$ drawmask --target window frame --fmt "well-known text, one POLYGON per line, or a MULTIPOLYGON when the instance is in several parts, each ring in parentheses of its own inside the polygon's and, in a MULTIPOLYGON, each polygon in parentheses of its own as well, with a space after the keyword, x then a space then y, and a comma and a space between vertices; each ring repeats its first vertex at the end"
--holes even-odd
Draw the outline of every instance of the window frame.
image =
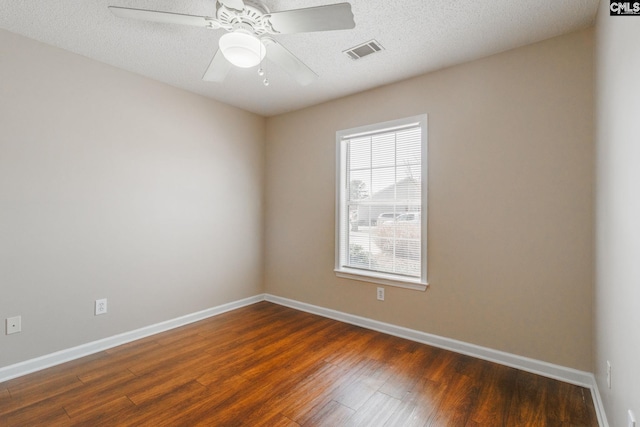
POLYGON ((428 217, 427 213, 428 197, 428 141, 427 114, 422 114, 405 118, 347 129, 336 132, 336 189, 335 222, 335 262, 334 271, 337 277, 385 285, 424 291, 428 287, 427 274, 427 233, 428 217), (341 266, 342 251, 344 246, 341 238, 349 224, 348 220, 344 220, 343 215, 348 215, 344 207, 347 201, 347 185, 346 181, 347 171, 346 139, 405 127, 415 124, 421 128, 421 232, 420 240, 421 250, 421 274, 419 279, 390 273, 384 273, 341 266))

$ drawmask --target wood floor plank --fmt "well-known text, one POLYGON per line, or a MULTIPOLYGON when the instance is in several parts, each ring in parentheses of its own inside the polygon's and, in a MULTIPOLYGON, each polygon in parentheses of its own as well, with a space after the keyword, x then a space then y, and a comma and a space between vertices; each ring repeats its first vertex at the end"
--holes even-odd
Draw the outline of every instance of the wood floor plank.
POLYGON ((38 372, 32 377, 38 379, 8 387, 11 395, 11 399, 0 403, 0 415, 16 411, 22 408, 34 405, 78 388, 83 387, 83 383, 72 373, 56 373, 49 377, 43 372, 38 372))
POLYGON ((54 378, 65 377, 72 377, 83 370, 88 369, 100 361, 108 358, 108 354, 102 351, 84 357, 67 362, 63 364, 51 367, 43 371, 40 371, 10 380, 0 385, 11 390, 18 390, 38 385, 42 381, 49 381, 54 378))
POLYGON ((232 398, 220 405, 216 411, 216 421, 221 425, 238 425, 243 424, 245 420, 250 420, 255 418, 256 414, 263 414, 269 407, 268 402, 295 386, 298 380, 295 376, 291 376, 286 370, 280 370, 278 374, 272 374, 267 381, 249 381, 254 392, 250 394, 241 392, 233 396, 232 398))
POLYGON ((538 425, 543 426, 547 425, 547 418, 549 414, 545 413, 546 402, 548 391, 544 386, 550 384, 545 381, 546 379, 530 373, 518 371, 515 385, 509 409, 509 414, 507 420, 507 425, 512 426, 527 426, 538 425))
POLYGON ((63 390, 69 390, 68 383, 52 382, 47 383, 47 393, 53 394, 53 398, 49 399, 47 394, 38 398, 30 386, 28 389, 28 394, 13 398, 13 405, 9 405, 10 410, 0 413, 0 426, 25 426, 40 425, 45 421, 51 425, 58 425, 65 426, 69 425, 70 421, 69 417, 62 406, 54 399, 64 391, 53 393, 51 387, 55 384, 60 384, 63 390))
POLYGON ((92 426, 107 425, 113 421, 115 414, 123 414, 134 409, 135 405, 125 396, 121 396, 107 401, 98 401, 86 407, 81 411, 76 412, 71 416, 70 423, 72 425, 90 425, 92 426))
POLYGON ((480 427, 489 425, 506 426, 512 397, 512 393, 505 393, 504 390, 513 390, 515 387, 517 370, 509 367, 493 364, 488 367, 489 370, 483 383, 480 390, 479 399, 478 403, 470 415, 470 421, 466 424, 470 427, 480 427))
POLYGON ((263 376, 274 368, 289 367, 293 370, 295 365, 299 370, 300 366, 306 366, 300 362, 311 348, 326 342, 326 340, 320 332, 330 324, 329 319, 324 319, 311 327, 307 327, 295 332, 290 336, 291 342, 280 346, 275 346, 263 356, 261 351, 254 353, 252 359, 252 364, 242 370, 242 375, 246 378, 251 380, 263 376))
POLYGON ((437 383, 442 382, 446 382, 450 374, 456 370, 456 355, 443 349, 433 348, 433 356, 428 367, 424 373, 425 377, 437 383))
MULTIPOLYGON (((212 394, 211 390, 194 381, 186 384, 176 389, 169 393, 163 395, 156 400, 147 402, 142 405, 137 406, 137 410, 135 415, 136 425, 160 425, 158 426, 195 425, 189 420, 193 418, 198 419, 202 418, 202 414, 206 414, 209 416, 216 415, 206 410, 214 406, 221 394, 212 394)), ((246 387, 246 383, 239 387, 246 387)))
POLYGON ((250 422, 244 425, 249 425, 253 427, 299 427, 301 425, 278 413, 270 415, 266 415, 263 419, 257 420, 254 422, 250 422))
POLYGON ((135 360, 147 353, 151 353, 156 351, 161 347, 156 343, 151 341, 137 342, 129 343, 106 351, 110 356, 87 366, 76 374, 82 382, 87 383, 109 377, 115 372, 120 372, 135 360))
POLYGON ((356 365, 362 361, 363 357, 362 348, 368 348, 368 345, 375 336, 375 332, 354 326, 350 326, 350 328, 346 331, 343 339, 341 340, 343 344, 340 351, 334 353, 325 359, 326 361, 336 365, 348 368, 356 365))
MULTIPOLYGON (((186 399, 181 398, 175 402, 176 393, 166 394, 160 399, 164 402, 160 405, 161 413, 156 412, 150 420, 160 420, 162 425, 186 425, 191 426, 202 424, 216 425, 212 420, 218 421, 220 411, 241 397, 250 395, 257 390, 252 390, 252 384, 241 376, 235 375, 227 378, 223 381, 206 387, 197 382, 194 382, 202 389, 199 393, 186 399)), ((140 408, 147 410, 158 408, 157 402, 149 402, 140 408)))
POLYGON ((0 426, 24 426, 47 425, 56 425, 65 426, 69 425, 71 421, 64 409, 56 403, 46 399, 30 404, 22 406, 19 409, 0 415, 0 426))
POLYGON ((285 324, 270 325, 272 330, 265 333, 262 326, 254 336, 254 340, 250 340, 246 337, 244 338, 246 346, 235 350, 234 355, 229 355, 224 352, 221 353, 223 357, 219 370, 206 375, 198 380, 204 384, 220 376, 225 376, 224 371, 231 372, 244 373, 254 368, 264 362, 269 362, 283 351, 294 343, 299 339, 303 339, 314 329, 304 329, 308 327, 313 328, 317 320, 305 313, 301 313, 305 315, 296 318, 289 315, 285 324))
MULTIPOLYGON (((206 388, 195 382, 191 382, 175 390, 171 393, 164 395, 153 402, 141 405, 129 404, 124 400, 126 396, 114 401, 115 407, 102 406, 100 411, 83 414, 72 418, 73 426, 158 426, 171 425, 168 420, 176 420, 174 413, 187 409, 204 396, 206 388)), ((172 425, 180 425, 175 421, 172 425)))
POLYGON ((391 374, 379 390, 386 394, 401 400, 411 391, 420 380, 423 374, 433 358, 433 348, 424 346, 412 352, 404 352, 392 361, 391 374))
POLYGON ((137 357, 126 364, 123 364, 127 369, 137 375, 142 375, 152 373, 164 369, 168 366, 177 366, 193 357, 198 357, 207 358, 207 355, 200 350, 207 344, 197 340, 192 346, 182 348, 174 347, 169 349, 162 346, 158 347, 155 351, 149 352, 137 357))
POLYGON ((0 415, 2 412, 2 408, 5 407, 3 408, 9 407, 9 404, 11 400, 11 396, 8 389, 4 387, 0 387, 0 415))
POLYGON ((379 367, 379 363, 375 360, 365 360, 357 367, 357 373, 352 380, 340 387, 334 394, 334 400, 356 411, 370 399, 384 383, 390 373, 384 378, 377 381, 374 378, 379 367))
MULTIPOLYGON (((581 420, 582 425, 591 425, 593 419, 595 423, 598 418, 596 413, 592 394, 590 390, 581 387, 581 392, 583 396, 583 404, 584 406, 579 409, 580 415, 576 416, 581 420)), ((574 416, 573 412, 566 415, 567 423, 572 424, 574 416)))
POLYGON ((301 425, 305 425, 317 412, 321 411, 324 406, 332 400, 334 392, 344 383, 350 381, 351 373, 347 370, 338 366, 328 363, 322 362, 321 367, 312 375, 306 377, 281 394, 275 396, 265 404, 285 415, 285 416, 301 425))
POLYGON ((149 402, 152 402, 167 394, 169 394, 188 383, 196 381, 192 373, 187 372, 179 375, 165 374, 149 374, 141 377, 137 377, 137 381, 132 383, 122 391, 127 394, 126 395, 134 404, 139 405, 149 402))
POLYGON ((0 384, 0 426, 17 427, 36 425, 75 426, 269 426, 393 426, 402 427, 425 426, 597 426, 597 418, 589 390, 514 369, 265 302, 261 302, 117 347, 80 359, 0 384))
POLYGON ((344 426, 348 425, 348 420, 354 415, 355 411, 352 409, 343 405, 338 402, 331 400, 312 416, 304 425, 307 426, 327 427, 344 426))
POLYGON ((425 376, 421 378, 404 398, 398 408, 387 421, 385 425, 393 427, 412 427, 425 426, 433 418, 441 403, 445 395, 447 388, 447 384, 436 383, 425 376))
POLYGON ((135 381, 136 377, 128 371, 124 370, 119 372, 114 372, 111 376, 100 381, 95 381, 69 392, 62 394, 55 398, 51 399, 62 406, 70 417, 73 417, 91 410, 95 407, 114 400, 121 396, 113 393, 114 389, 120 389, 130 382, 135 381))
POLYGON ((401 401, 397 399, 380 392, 376 392, 365 403, 349 420, 349 425, 356 427, 383 427, 389 419, 401 405, 401 401))
POLYGON ((467 376, 456 373, 452 373, 447 380, 444 395, 440 401, 436 412, 426 425, 431 426, 449 426, 465 426, 477 401, 479 393, 479 388, 474 379, 467 376))

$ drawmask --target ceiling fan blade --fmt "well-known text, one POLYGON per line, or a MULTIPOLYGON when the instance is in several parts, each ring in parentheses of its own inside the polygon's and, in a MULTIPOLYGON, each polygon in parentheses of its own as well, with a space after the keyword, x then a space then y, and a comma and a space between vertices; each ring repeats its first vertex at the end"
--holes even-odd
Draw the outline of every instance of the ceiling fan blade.
POLYGON ((218 0, 220 4, 221 4, 226 7, 241 11, 244 10, 245 6, 243 0, 218 0))
POLYGON ((266 47, 266 54, 267 58, 277 64, 293 77, 294 77, 299 84, 305 86, 311 83, 317 79, 318 75, 314 72, 294 55, 284 47, 273 39, 271 38, 265 37, 261 39, 266 47))
POLYGON ((331 5, 292 10, 272 13, 267 15, 268 19, 276 33, 291 33, 351 29, 355 27, 355 23, 350 4, 345 2, 331 5))
POLYGON ((213 18, 208 17, 182 14, 150 10, 137 9, 114 6, 109 6, 109 8, 113 14, 119 17, 149 21, 154 22, 176 24, 188 25, 211 28, 219 28, 220 26, 218 22, 213 18))
POLYGON ((219 49, 214 56, 210 63, 208 68, 202 78, 203 81, 222 82, 225 78, 232 67, 232 64, 225 59, 223 54, 221 50, 219 49))

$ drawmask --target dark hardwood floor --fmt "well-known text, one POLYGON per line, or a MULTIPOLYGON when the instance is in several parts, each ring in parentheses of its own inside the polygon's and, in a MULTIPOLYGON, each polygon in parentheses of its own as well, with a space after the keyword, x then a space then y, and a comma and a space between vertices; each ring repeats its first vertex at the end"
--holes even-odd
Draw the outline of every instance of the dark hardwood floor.
POLYGON ((0 426, 117 426, 140 425, 170 426, 488 426, 598 426, 589 390, 503 366, 268 303, 256 304, 0 384, 0 426))

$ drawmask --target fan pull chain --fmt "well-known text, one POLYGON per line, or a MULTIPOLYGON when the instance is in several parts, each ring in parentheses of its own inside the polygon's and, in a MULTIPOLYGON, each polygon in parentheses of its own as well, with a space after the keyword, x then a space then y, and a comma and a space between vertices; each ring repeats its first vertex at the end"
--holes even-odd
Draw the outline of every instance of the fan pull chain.
MULTIPOLYGON (((266 73, 265 69, 262 68, 262 62, 264 62, 264 59, 263 59, 258 70, 258 75, 262 77, 263 75, 264 77, 266 73)), ((264 86, 268 86, 269 84, 268 78, 266 76, 263 81, 264 86)), ((262 52, 263 46, 264 46, 262 42, 260 44, 260 55, 262 58, 262 52)))

